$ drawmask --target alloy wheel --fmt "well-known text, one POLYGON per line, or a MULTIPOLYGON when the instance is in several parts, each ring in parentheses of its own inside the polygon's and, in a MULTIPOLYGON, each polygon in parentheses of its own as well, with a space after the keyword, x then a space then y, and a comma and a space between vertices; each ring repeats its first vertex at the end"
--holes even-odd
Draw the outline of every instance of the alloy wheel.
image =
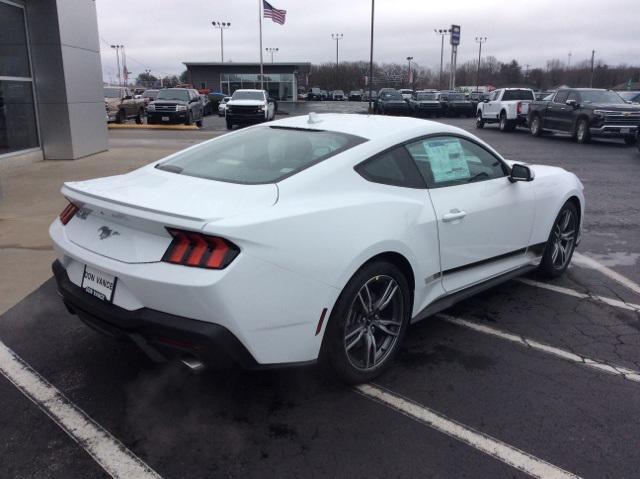
POLYGON ((576 220, 572 210, 566 209, 561 216, 555 226, 552 238, 553 248, 551 258, 554 268, 560 270, 564 268, 570 259, 575 244, 576 230, 576 220))
POLYGON ((352 300, 348 313, 344 331, 344 346, 347 357, 352 366, 360 370, 366 371, 377 367, 386 360, 398 340, 401 331, 403 319, 403 302, 399 284, 393 277, 386 275, 377 275, 366 281, 352 300))

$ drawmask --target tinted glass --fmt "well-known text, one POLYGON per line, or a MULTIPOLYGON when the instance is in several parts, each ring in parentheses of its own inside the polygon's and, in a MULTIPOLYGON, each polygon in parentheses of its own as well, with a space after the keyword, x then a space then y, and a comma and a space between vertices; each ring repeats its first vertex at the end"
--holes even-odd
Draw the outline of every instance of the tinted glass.
POLYGON ((337 132, 273 127, 265 126, 237 132, 202 144, 193 149, 180 153, 170 160, 158 165, 158 168, 190 176, 229 182, 250 184, 273 183, 366 141, 362 138, 337 132))
POLYGON ((569 90, 562 90, 558 91, 554 98, 554 103, 565 103, 568 97, 569 90))
POLYGON ((403 100, 402 96, 399 92, 395 91, 391 92, 390 91, 386 91, 381 94, 381 98, 387 100, 403 100))
POLYGON ((464 94, 451 93, 447 94, 448 101, 462 101, 466 100, 466 96, 464 94))
POLYGON ((155 99, 157 97, 158 93, 158 91, 156 90, 148 90, 143 93, 143 97, 151 99, 155 99))
POLYGON ((262 92, 254 91, 235 91, 232 96, 232 100, 264 100, 264 95, 262 92))
POLYGON ((527 90, 523 89, 524 90, 506 90, 503 95, 502 99, 503 101, 518 100, 535 100, 534 94, 531 90, 527 90))
POLYGON ((416 99, 419 100, 435 100, 436 98, 436 94, 432 93, 420 93, 416 94, 416 99))
POLYGON ((570 91, 568 96, 567 97, 567 101, 570 100, 572 100, 578 103, 580 102, 580 98, 577 92, 575 91, 570 91))
POLYGON ((404 147, 397 147, 374 157, 357 166, 355 170, 366 179, 373 182, 378 183, 396 186, 415 188, 425 188, 425 183, 417 169, 415 164, 407 153, 404 147))
POLYGON ((38 142, 32 88, 32 83, 28 81, 14 81, 0 80, 0 155, 6 153, 38 146, 38 142))
POLYGON ((407 145, 407 149, 416 163, 421 174, 430 188, 456 185, 499 178, 506 176, 506 169, 500 160, 479 145, 465 139, 454 137, 434 137, 417 141, 407 145))
POLYGON ((107 98, 120 98, 120 89, 116 88, 104 88, 104 97, 107 98))
POLYGON ((638 101, 638 98, 640 98, 640 92, 624 91, 626 92, 618 92, 618 93, 624 100, 629 101, 638 101))
POLYGON ((31 77, 30 72, 23 9, 18 7, 0 2, 0 76, 31 77))
POLYGON ((600 91, 596 90, 582 90, 580 92, 582 103, 592 103, 615 104, 625 104, 624 100, 614 91, 608 91, 604 90, 600 91))
POLYGON ((189 91, 185 89, 164 89, 159 91, 156 100, 170 100, 189 101, 189 91))

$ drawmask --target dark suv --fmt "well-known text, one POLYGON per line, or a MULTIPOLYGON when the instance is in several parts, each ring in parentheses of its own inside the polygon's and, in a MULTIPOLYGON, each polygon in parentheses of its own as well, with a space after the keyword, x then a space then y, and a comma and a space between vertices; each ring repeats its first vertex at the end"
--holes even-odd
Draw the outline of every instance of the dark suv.
POLYGON ((190 125, 195 122, 198 127, 202 127, 203 109, 203 104, 199 94, 195 89, 179 88, 168 88, 159 91, 155 100, 149 103, 147 107, 147 124, 174 123, 183 123, 186 125, 190 125))

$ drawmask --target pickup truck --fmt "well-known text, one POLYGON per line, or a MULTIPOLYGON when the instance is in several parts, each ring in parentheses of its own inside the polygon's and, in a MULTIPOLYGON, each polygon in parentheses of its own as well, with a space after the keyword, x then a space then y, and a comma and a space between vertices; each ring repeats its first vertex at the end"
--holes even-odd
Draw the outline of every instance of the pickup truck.
POLYGON ((501 88, 490 93, 489 97, 478 103, 476 114, 476 128, 483 128, 485 124, 492 123, 498 123, 501 131, 512 131, 518 126, 526 126, 527 116, 529 104, 535 100, 535 96, 533 90, 525 88, 501 88))
POLYGON ((121 123, 128 119, 134 118, 137 124, 142 124, 145 114, 145 100, 142 98, 135 99, 133 93, 129 88, 123 87, 105 87, 104 90, 106 117, 107 122, 114 121, 117 123, 121 123))
POLYGON ((230 130, 236 125, 254 124, 274 120, 277 109, 276 101, 271 98, 265 90, 243 89, 239 89, 234 92, 230 100, 226 103, 225 116, 227 129, 230 130))
POLYGON ((535 136, 540 136, 545 132, 569 133, 577 143, 587 143, 591 137, 598 137, 621 138, 629 145, 636 143, 636 137, 640 124, 640 105, 629 104, 615 92, 610 90, 585 88, 559 89, 550 100, 532 102, 529 106, 528 120, 531 134, 535 136))

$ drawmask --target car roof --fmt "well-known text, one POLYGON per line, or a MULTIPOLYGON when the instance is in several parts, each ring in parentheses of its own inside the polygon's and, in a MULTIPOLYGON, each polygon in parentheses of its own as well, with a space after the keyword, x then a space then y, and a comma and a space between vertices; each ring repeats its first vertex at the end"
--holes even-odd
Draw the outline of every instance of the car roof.
POLYGON ((452 133, 468 135, 462 129, 441 123, 409 117, 397 117, 378 115, 352 114, 342 114, 329 113, 325 114, 301 115, 275 121, 269 124, 274 126, 318 130, 334 131, 357 136, 371 140, 403 137, 410 139, 417 136, 441 133, 452 133), (313 123, 308 122, 313 117, 313 123))
POLYGON ((238 89, 234 91, 234 93, 239 91, 242 92, 264 92, 264 90, 258 89, 238 89))

